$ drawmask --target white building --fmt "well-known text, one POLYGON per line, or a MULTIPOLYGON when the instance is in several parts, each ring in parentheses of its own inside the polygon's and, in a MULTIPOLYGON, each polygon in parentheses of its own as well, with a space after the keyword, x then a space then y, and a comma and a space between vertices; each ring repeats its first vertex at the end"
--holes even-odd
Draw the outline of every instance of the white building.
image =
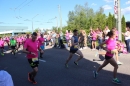
POLYGON ((27 28, 29 27, 23 26, 0 26, 0 34, 12 34, 12 35, 20 33, 32 32, 33 31, 27 28))

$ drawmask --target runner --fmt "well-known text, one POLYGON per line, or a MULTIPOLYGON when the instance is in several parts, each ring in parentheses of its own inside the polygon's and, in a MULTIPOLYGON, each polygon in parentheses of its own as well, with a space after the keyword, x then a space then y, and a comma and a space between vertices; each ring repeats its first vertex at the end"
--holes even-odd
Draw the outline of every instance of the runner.
POLYGON ((94 78, 96 78, 98 74, 99 71, 104 67, 110 63, 114 68, 113 77, 113 78, 112 82, 117 84, 121 84, 121 81, 118 80, 116 76, 117 72, 118 66, 114 58, 113 58, 115 47, 116 49, 116 39, 115 41, 116 36, 115 32, 111 31, 109 32, 108 33, 109 39, 105 41, 105 42, 100 45, 103 49, 107 51, 106 55, 105 56, 105 60, 103 64, 99 67, 97 71, 93 71, 94 75, 94 78), (105 45, 106 43, 107 47, 106 49, 103 45, 105 45))
POLYGON ((10 41, 10 45, 12 50, 11 53, 15 55, 16 49, 16 41, 13 36, 10 41))
POLYGON ((3 41, 2 37, 0 37, 0 43, 1 55, 4 56, 3 49, 4 51, 4 39, 3 41))
POLYGON ((38 59, 38 49, 42 52, 40 53, 44 52, 40 49, 37 39, 37 33, 35 32, 33 32, 32 37, 32 39, 31 39, 26 42, 25 42, 23 50, 24 53, 28 53, 27 54, 28 61, 33 70, 32 72, 28 73, 28 80, 34 84, 38 84, 37 83, 34 78, 35 78, 36 75, 38 71, 39 60, 38 59))
POLYGON ((70 53, 69 57, 66 61, 65 65, 68 69, 68 63, 71 59, 73 55, 74 54, 76 53, 81 56, 75 61, 74 60, 74 64, 78 65, 78 61, 82 59, 83 58, 83 54, 82 53, 78 48, 78 43, 79 45, 78 38, 78 30, 75 29, 73 32, 74 34, 72 38, 71 39, 72 46, 70 48, 70 53))
MULTIPOLYGON (((41 48, 43 51, 45 47, 44 42, 43 34, 41 34, 41 36, 38 40, 40 48, 41 48)), ((43 53, 41 52, 40 52, 40 58, 44 58, 42 57, 43 53)))
POLYGON ((30 39, 30 35, 28 34, 27 33, 25 41, 24 42, 24 43, 28 41, 30 39))
POLYGON ((5 40, 8 46, 8 49, 10 49, 10 47, 9 40, 10 42, 9 36, 8 38, 6 35, 5 40))
POLYGON ((94 30, 91 31, 92 37, 92 50, 96 50, 96 46, 97 34, 94 30))

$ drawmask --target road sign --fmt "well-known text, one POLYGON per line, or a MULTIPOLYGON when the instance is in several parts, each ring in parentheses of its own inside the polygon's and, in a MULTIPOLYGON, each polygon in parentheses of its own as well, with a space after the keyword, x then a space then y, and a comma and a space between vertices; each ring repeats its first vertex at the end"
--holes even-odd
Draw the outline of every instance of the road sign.
POLYGON ((117 6, 114 6, 114 13, 117 14, 118 13, 118 9, 117 6))

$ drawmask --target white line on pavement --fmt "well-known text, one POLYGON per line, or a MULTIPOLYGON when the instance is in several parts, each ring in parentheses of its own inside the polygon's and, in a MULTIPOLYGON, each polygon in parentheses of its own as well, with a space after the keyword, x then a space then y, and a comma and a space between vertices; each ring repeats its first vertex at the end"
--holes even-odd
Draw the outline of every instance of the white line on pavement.
POLYGON ((39 61, 43 62, 47 62, 44 60, 39 59, 39 61))

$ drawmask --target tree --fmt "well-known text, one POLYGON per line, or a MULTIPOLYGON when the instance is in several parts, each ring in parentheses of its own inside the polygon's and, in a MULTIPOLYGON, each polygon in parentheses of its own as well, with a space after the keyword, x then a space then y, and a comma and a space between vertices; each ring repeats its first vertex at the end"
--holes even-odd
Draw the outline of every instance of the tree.
POLYGON ((112 16, 110 12, 107 20, 107 24, 110 30, 111 29, 113 28, 112 23, 112 16))
POLYGON ((114 15, 112 15, 112 27, 116 27, 116 20, 114 15))
POLYGON ((26 34, 31 34, 31 32, 26 32, 26 34))
POLYGON ((37 28, 33 31, 37 32, 41 29, 37 28))
MULTIPOLYGON (((126 24, 124 15, 123 14, 121 22, 122 26, 122 32, 125 32, 126 24)), ((122 36, 122 40, 124 40, 124 36, 122 36)))
POLYGON ((125 32, 126 24, 124 14, 121 21, 122 27, 122 32, 125 32))
MULTIPOLYGON (((62 31, 65 32, 68 28, 68 30, 79 29, 83 29, 87 32, 89 32, 90 27, 93 27, 91 28, 96 29, 98 27, 102 29, 102 30, 104 29, 106 25, 111 29, 116 26, 116 20, 114 16, 114 14, 113 16, 110 12, 109 15, 110 16, 106 16, 104 13, 104 10, 101 6, 98 11, 94 11, 93 8, 89 7, 88 3, 87 2, 84 6, 82 5, 77 5, 73 8, 75 9, 71 11, 69 11, 68 16, 67 26, 63 27, 62 31)), ((124 22, 123 24, 125 24, 124 22)))

